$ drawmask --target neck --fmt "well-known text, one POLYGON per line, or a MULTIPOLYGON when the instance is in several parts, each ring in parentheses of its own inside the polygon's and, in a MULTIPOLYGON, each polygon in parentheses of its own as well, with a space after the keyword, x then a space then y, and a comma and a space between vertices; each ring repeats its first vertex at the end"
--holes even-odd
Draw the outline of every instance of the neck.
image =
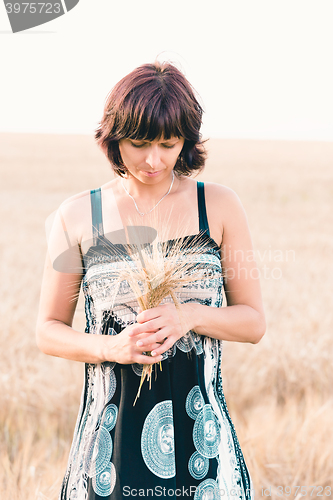
MULTIPOLYGON (((132 200, 135 206, 136 210, 139 214, 141 216, 147 215, 153 211, 170 193, 173 186, 174 180, 174 172, 172 172, 171 178, 171 182, 167 190, 163 192, 162 196, 158 195, 155 199, 156 193, 156 189, 153 196, 151 188, 148 194, 149 196, 149 209, 144 210, 145 201, 144 200, 144 196, 138 193, 137 198, 135 198, 124 184, 124 178, 120 181, 125 192, 132 200)), ((141 185, 141 191, 142 189, 142 182, 141 185)), ((162 185, 162 182, 158 184, 162 185)), ((150 187, 155 187, 153 186, 147 186, 150 187)), ((135 179, 132 177, 133 181, 135 179)))
POLYGON ((173 171, 167 178, 163 179, 159 182, 154 182, 154 178, 148 178, 146 184, 138 180, 133 176, 129 175, 121 180, 121 182, 126 189, 129 194, 134 197, 137 202, 141 201, 139 200, 147 201, 147 203, 157 201, 165 195, 168 191, 173 182, 172 190, 173 192, 176 182, 176 177, 173 171))

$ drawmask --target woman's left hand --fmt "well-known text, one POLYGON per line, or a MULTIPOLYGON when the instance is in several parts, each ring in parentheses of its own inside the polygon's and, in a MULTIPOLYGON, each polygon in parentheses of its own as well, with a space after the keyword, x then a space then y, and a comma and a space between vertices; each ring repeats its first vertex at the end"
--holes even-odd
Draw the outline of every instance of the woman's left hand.
POLYGON ((178 310, 173 303, 168 303, 140 312, 136 318, 138 323, 143 324, 146 328, 146 332, 138 335, 138 339, 136 345, 145 352, 145 347, 155 343, 161 344, 161 346, 153 350, 151 354, 155 356, 162 354, 172 347, 176 341, 193 328, 190 321, 190 309, 188 304, 180 304, 178 310))

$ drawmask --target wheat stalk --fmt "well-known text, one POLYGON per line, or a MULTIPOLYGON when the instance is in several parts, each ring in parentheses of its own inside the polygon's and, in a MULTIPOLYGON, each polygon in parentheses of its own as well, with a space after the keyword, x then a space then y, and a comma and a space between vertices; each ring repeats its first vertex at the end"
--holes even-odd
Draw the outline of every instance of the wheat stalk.
MULTIPOLYGON (((158 306, 166 298, 170 296, 178 311, 185 335, 185 330, 179 302, 176 295, 182 288, 192 282, 202 279, 202 273, 194 262, 194 258, 206 251, 207 243, 201 239, 200 234, 192 237, 191 247, 187 245, 187 236, 173 240, 172 245, 168 242, 162 242, 156 237, 152 243, 148 245, 144 243, 140 234, 133 238, 133 231, 129 239, 128 226, 125 230, 127 237, 130 262, 126 256, 122 256, 126 268, 119 271, 117 283, 126 280, 133 292, 142 311, 158 306)), ((143 383, 147 377, 151 388, 153 365, 147 364, 143 368, 138 391, 134 404, 139 396, 143 383)), ((160 361, 160 370, 162 366, 160 361)))

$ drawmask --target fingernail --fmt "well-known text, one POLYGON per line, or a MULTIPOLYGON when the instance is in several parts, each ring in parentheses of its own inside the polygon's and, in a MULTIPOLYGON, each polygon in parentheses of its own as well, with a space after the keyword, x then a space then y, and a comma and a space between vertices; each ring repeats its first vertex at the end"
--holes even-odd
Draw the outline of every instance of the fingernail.
POLYGON ((141 347, 142 345, 143 347, 143 342, 142 341, 138 341, 137 344, 137 346, 141 347))
POLYGON ((152 351, 151 354, 152 356, 156 356, 156 352, 154 351, 152 351))

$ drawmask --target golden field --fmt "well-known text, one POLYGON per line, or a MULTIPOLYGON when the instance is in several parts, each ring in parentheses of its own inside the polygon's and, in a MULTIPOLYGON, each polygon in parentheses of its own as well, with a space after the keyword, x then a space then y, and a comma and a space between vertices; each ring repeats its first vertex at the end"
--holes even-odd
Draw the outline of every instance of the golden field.
MULTIPOLYGON (((332 434, 333 406, 333 333, 332 329, 333 277, 333 143, 235 140, 210 140, 207 144, 209 155, 206 170, 198 178, 225 184, 238 192, 247 212, 259 266, 267 321, 267 333, 258 345, 224 343, 223 379, 227 403, 254 483, 256 498, 264 498, 262 489, 266 487, 266 498, 302 498, 295 486, 305 486, 306 498, 331 497, 329 487, 333 488, 333 457, 332 434)), ((86 189, 96 188, 111 178, 110 167, 90 136, 0 134, 1 218, 0 249, 1 253, 0 354, 0 500, 56 500, 65 468, 78 408, 83 379, 83 366, 77 363, 49 357, 37 350, 34 334, 46 242, 44 224, 47 217, 68 196, 86 189)), ((84 310, 81 296, 74 327, 84 329, 84 310)))

